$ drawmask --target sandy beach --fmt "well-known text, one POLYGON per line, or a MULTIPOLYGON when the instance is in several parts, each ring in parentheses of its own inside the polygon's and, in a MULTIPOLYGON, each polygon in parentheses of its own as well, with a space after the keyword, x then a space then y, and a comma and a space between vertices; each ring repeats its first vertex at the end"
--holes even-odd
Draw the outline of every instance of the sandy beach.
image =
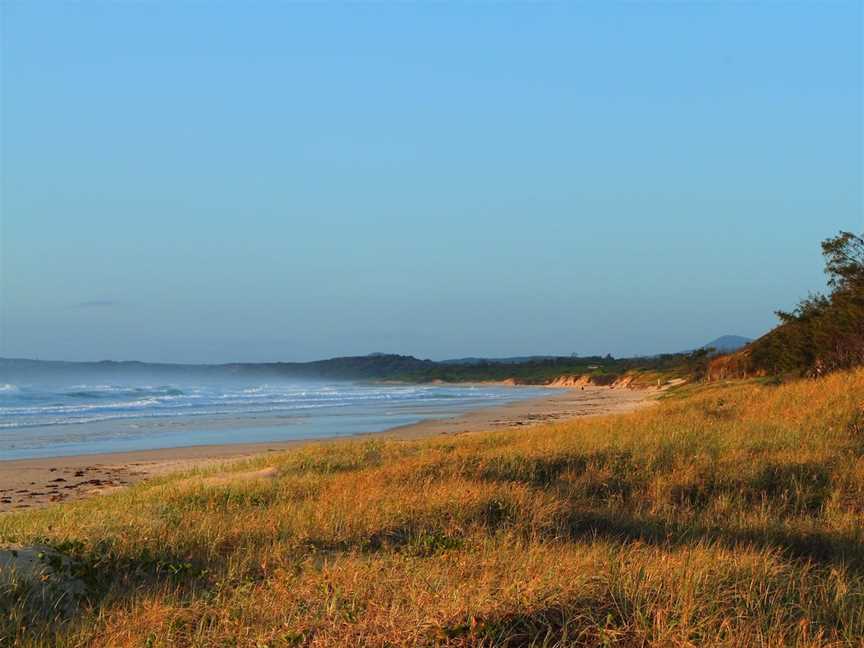
MULTIPOLYGON (((268 443, 209 445, 128 452, 0 461, 0 512, 20 510, 104 494, 151 477, 213 464, 241 460, 269 452, 283 451, 310 442, 310 440, 268 443)), ((566 420, 574 418, 626 412, 655 403, 656 390, 611 389, 607 387, 588 386, 583 389, 564 389, 551 396, 514 402, 498 406, 474 410, 454 417, 424 421, 365 436, 371 436, 395 439, 412 439, 443 434, 456 434, 566 420)), ((341 437, 316 441, 346 440, 341 437)))

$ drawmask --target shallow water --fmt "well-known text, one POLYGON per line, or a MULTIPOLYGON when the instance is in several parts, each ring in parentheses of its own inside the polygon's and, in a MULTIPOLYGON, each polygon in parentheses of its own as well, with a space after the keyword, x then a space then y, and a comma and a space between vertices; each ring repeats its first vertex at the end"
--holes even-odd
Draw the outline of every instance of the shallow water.
POLYGON ((469 410, 547 394, 548 389, 466 385, 390 385, 338 382, 291 382, 256 383, 122 384, 0 384, 0 459, 71 455, 212 444, 243 443, 333 437, 381 431, 427 419, 451 416, 469 410))

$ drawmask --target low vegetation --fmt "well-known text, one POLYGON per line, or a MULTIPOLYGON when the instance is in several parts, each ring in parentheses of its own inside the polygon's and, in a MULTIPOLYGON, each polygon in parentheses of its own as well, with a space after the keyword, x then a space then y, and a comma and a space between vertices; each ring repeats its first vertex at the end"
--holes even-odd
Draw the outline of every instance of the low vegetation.
POLYGON ((415 441, 362 440, 314 445, 230 467, 231 474, 198 473, 163 478, 102 498, 0 517, 0 542, 39 550, 57 570, 38 581, 6 578, 0 592, 0 644, 27 646, 705 646, 861 646, 864 624, 864 369, 782 384, 757 380, 685 386, 653 407, 627 415, 415 441))
POLYGON ((557 357, 506 363, 486 360, 467 364, 434 363, 427 367, 404 372, 395 376, 401 380, 424 383, 433 381, 458 382, 510 381, 517 384, 532 385, 544 385, 566 376, 586 376, 595 384, 606 385, 625 376, 630 376, 638 381, 653 385, 661 375, 664 380, 687 375, 686 362, 687 354, 663 354, 649 358, 614 358, 610 355, 585 357, 557 357))

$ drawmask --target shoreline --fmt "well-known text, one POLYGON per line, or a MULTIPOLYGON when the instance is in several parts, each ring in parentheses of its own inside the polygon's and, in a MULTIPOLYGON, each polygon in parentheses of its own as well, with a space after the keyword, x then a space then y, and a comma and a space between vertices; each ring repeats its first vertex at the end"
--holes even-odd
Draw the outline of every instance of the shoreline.
POLYGON ((628 412, 657 402, 651 396, 659 392, 655 389, 638 390, 593 386, 582 389, 562 388, 561 393, 481 408, 446 418, 426 420, 381 431, 343 436, 283 441, 191 446, 107 453, 0 460, 0 513, 34 508, 101 495, 156 476, 218 464, 240 461, 272 452, 279 452, 310 444, 372 438, 409 440, 445 434, 457 434, 534 425, 571 419, 628 412))

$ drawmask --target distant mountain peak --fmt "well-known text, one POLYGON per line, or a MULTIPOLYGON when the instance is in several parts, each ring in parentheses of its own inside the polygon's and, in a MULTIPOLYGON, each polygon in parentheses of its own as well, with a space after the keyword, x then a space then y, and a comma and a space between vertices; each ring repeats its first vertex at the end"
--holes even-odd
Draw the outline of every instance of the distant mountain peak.
POLYGON ((734 335, 725 335, 703 345, 702 349, 712 348, 719 352, 726 353, 736 351, 751 342, 753 340, 744 336, 734 335))

